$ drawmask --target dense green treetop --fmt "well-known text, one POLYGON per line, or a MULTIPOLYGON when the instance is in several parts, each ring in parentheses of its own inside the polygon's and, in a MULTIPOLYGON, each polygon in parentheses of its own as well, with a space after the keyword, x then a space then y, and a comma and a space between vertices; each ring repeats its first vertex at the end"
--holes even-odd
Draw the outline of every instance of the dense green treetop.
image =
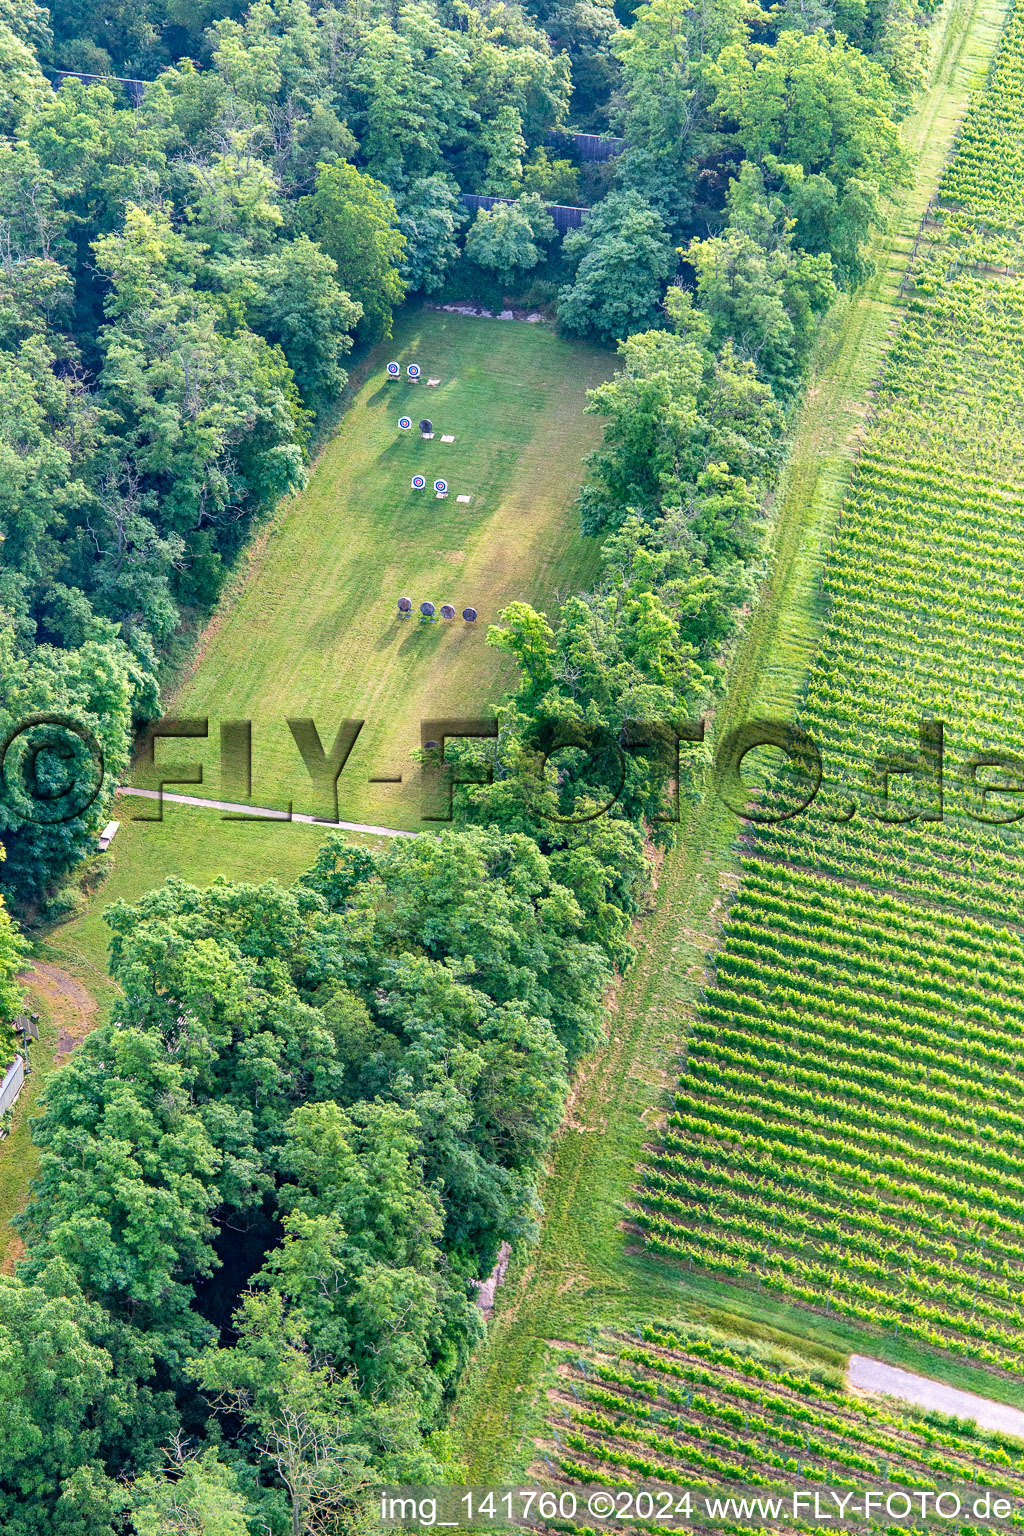
POLYGON ((406 240, 400 229, 395 204, 385 185, 347 165, 322 166, 318 173, 315 191, 300 201, 296 214, 300 225, 336 264, 339 282, 362 308, 361 332, 372 341, 391 335, 392 312, 406 292, 399 271, 405 252, 406 240))

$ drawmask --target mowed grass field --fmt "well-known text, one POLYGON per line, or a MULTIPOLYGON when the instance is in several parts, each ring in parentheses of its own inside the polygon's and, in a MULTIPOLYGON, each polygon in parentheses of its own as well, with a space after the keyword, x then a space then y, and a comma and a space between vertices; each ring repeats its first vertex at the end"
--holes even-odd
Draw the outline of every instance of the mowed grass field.
MULTIPOLYGON (((202 786, 175 786, 184 793, 228 799, 218 762, 221 720, 252 720, 252 804, 328 816, 333 807, 316 793, 286 723, 288 717, 313 718, 328 752, 342 718, 366 721, 337 786, 341 819, 422 831, 419 771, 409 754, 420 744, 420 719, 486 715, 514 677, 508 659, 486 643, 487 626, 516 597, 549 611, 557 598, 592 585, 598 566, 597 542, 580 538, 574 501, 582 477, 581 460, 600 438, 600 421, 585 415, 586 392, 615 369, 613 353, 563 340, 546 326, 422 310, 399 319, 393 340, 376 349, 360 368, 363 380, 302 495, 284 504, 262 535, 208 628, 195 667, 165 711, 209 720, 209 739, 160 742, 157 764, 202 763, 202 786), (398 618, 397 598, 453 603, 461 617, 429 625, 398 618), (405 367, 414 360, 439 387, 406 383, 405 367), (392 357, 403 364, 402 382, 388 382, 384 366, 392 357), (431 482, 442 475, 451 485, 448 500, 435 500, 431 482), (434 421, 435 438, 422 441, 417 424, 425 416, 434 421), (402 784, 373 785, 370 777, 402 774, 402 784), (397 420, 407 413, 415 422, 411 434, 400 431, 397 420), (472 627, 460 619, 469 604, 480 614, 472 627), (413 492, 409 481, 420 472, 428 488, 413 492)), ((68 966, 102 996, 107 937, 102 910, 118 897, 133 900, 174 873, 202 885, 217 877, 290 880, 311 862, 323 831, 307 825, 228 821, 220 813, 166 803, 158 824, 153 803, 120 796, 117 813, 124 826, 106 856, 111 872, 80 917, 48 934, 41 954, 68 966)))
POLYGON ((251 572, 212 623, 197 667, 173 703, 174 714, 210 718, 209 744, 165 743, 157 759, 205 761, 203 793, 222 794, 217 758, 219 721, 237 717, 252 720, 252 803, 329 816, 333 807, 317 794, 286 723, 288 717, 312 718, 327 751, 343 718, 365 721, 338 785, 340 818, 421 830, 419 772, 409 755, 420 743, 420 719, 486 713, 513 676, 501 653, 486 646, 487 627, 512 599, 523 598, 542 608, 592 582, 597 570, 597 541, 579 538, 573 502, 581 480, 581 459, 599 438, 599 422, 584 415, 586 391, 613 371, 611 353, 563 341, 544 325, 475 318, 424 310, 399 322, 394 338, 369 359, 367 376, 303 495, 285 505, 254 557, 251 572), (417 611, 422 600, 453 604, 459 616, 452 622, 421 623, 417 611), (412 361, 441 383, 435 388, 407 382, 404 368, 412 361), (403 364, 401 382, 388 381, 384 366, 391 357, 403 364), (400 618, 396 600, 405 594, 415 604, 412 617, 400 618), (448 499, 436 500, 432 484, 440 475, 450 484, 448 499), (417 424, 425 416, 434 423, 434 440, 423 440, 417 424), (402 784, 371 784, 370 778, 400 774, 402 784), (472 626, 460 617, 467 605, 480 613, 472 626), (428 480, 424 491, 410 488, 417 472, 428 480), (398 429, 403 414, 413 419, 412 432, 398 429))

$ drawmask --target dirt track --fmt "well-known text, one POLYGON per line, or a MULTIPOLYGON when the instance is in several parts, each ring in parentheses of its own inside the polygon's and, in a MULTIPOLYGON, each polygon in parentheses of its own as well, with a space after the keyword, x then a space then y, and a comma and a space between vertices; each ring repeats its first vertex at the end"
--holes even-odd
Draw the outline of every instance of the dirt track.
POLYGON ((272 820, 295 822, 310 825, 321 825, 371 835, 387 837, 415 837, 417 833, 374 824, 345 821, 336 821, 299 813, 286 812, 279 809, 253 806, 242 802, 231 802, 168 792, 148 790, 129 786, 118 786, 116 794, 170 802, 195 807, 219 810, 272 820))
POLYGON ((97 1018, 97 1003, 82 982, 57 966, 45 961, 34 961, 32 969, 21 972, 17 980, 30 992, 37 991, 47 1006, 58 1028, 57 1060, 67 1055, 95 1025, 97 1018))

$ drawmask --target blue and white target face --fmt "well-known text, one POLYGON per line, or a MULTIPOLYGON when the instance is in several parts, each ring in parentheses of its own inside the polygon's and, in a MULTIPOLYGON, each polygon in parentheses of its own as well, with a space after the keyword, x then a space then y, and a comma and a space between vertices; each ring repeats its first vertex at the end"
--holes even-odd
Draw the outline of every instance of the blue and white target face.
POLYGON ((434 482, 435 493, 443 494, 448 492, 448 483, 443 479, 439 479, 434 482))
POLYGON ((416 490, 424 489, 426 484, 425 478, 421 475, 414 475, 411 480, 411 487, 416 490))
POLYGON ((399 378, 401 371, 400 364, 396 361, 392 361, 388 363, 386 368, 387 374, 390 378, 399 378))
POLYGON ((410 430, 412 426, 411 418, 404 416, 399 419, 399 426, 401 430, 406 431, 410 430))
POLYGON ((419 365, 413 363, 408 365, 407 370, 408 377, 412 379, 419 379, 421 371, 419 365))

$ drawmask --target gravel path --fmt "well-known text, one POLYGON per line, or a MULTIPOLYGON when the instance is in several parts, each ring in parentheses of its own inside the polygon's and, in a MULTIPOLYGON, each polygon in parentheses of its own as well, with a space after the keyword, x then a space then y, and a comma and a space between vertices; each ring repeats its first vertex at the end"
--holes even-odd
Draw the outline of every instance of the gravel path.
POLYGON ((933 1409, 954 1417, 972 1420, 984 1428, 1003 1432, 1024 1439, 1024 1411, 994 1401, 903 1370, 874 1359, 854 1354, 850 1357, 847 1379, 851 1388, 864 1392, 874 1392, 896 1397, 928 1409, 933 1409))
MULTIPOLYGON (((167 801, 187 805, 245 814, 254 817, 328 826, 373 835, 392 837, 412 837, 420 835, 414 832, 374 825, 345 821, 333 821, 299 813, 290 814, 280 809, 255 807, 248 805, 179 794, 163 791, 162 798, 167 801)), ((161 798, 160 792, 127 786, 118 786, 116 794, 157 800, 161 798)))

